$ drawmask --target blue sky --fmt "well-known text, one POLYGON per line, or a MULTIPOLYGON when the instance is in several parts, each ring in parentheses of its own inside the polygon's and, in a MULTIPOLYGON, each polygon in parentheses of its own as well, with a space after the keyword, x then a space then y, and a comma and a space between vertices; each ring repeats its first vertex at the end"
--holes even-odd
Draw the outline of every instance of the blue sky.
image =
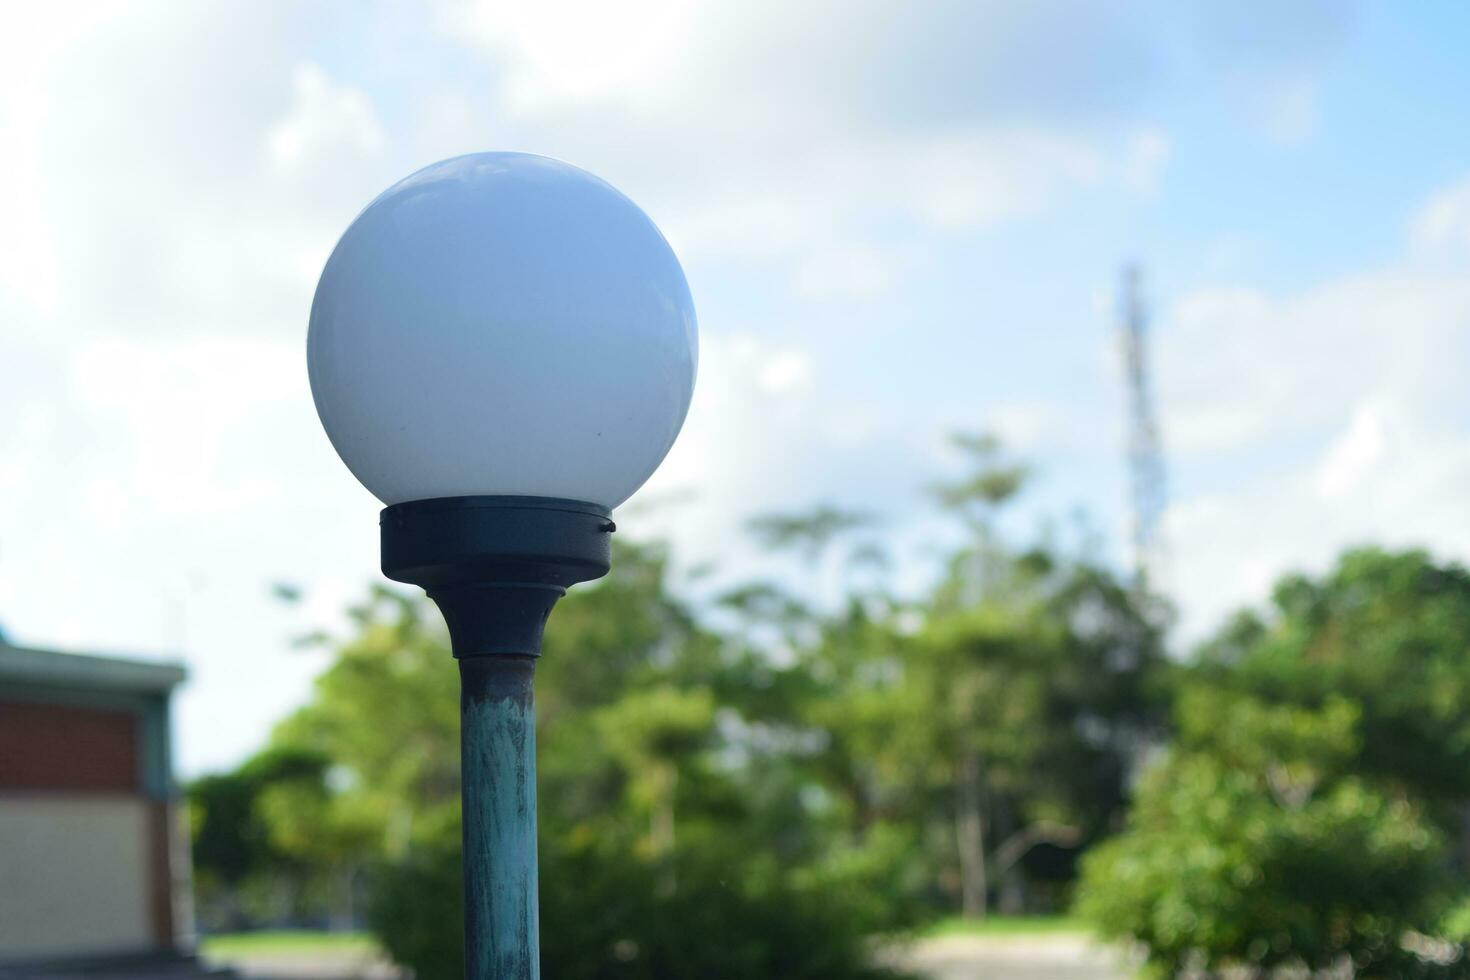
POLYGON ((1286 3, 676 2, 427 3, 35 4, 12 16, 0 44, 0 532, 0 622, 17 642, 186 657, 194 676, 180 703, 180 757, 187 773, 238 761, 307 690, 322 657, 289 649, 289 636, 326 624, 376 576, 376 504, 339 465, 316 423, 305 381, 303 342, 312 286, 337 235, 375 193, 425 163, 475 149, 519 149, 560 157, 606 177, 654 216, 685 262, 702 322, 701 376, 686 434, 640 500, 684 501, 624 511, 626 533, 670 537, 686 567, 718 558, 728 577, 786 572, 752 552, 739 528, 750 513, 828 501, 881 512, 906 551, 904 581, 923 580, 927 545, 944 537, 920 490, 955 467, 944 440, 953 429, 995 428, 1039 470, 1034 493, 1011 520, 1015 534, 1081 507, 1120 561, 1124 531, 1123 406, 1112 321, 1119 266, 1142 261, 1155 313, 1154 359, 1171 482, 1169 590, 1179 605, 1181 649, 1290 568, 1320 569, 1348 543, 1424 544, 1446 558, 1470 559, 1470 275, 1470 130, 1464 115, 1470 10, 1460 3, 1286 3), (267 595, 277 579, 301 584, 308 601, 293 611, 267 595))

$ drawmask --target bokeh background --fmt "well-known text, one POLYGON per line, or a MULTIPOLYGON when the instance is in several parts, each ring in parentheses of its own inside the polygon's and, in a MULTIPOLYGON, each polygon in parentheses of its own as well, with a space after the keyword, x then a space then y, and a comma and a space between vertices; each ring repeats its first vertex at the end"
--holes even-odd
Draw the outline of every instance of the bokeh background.
MULTIPOLYGON (((715 868, 741 863, 744 899, 706 929, 771 939, 787 907, 828 910, 827 893, 873 897, 833 917, 833 951, 979 909, 1057 915, 1074 908, 1078 854, 1125 827, 1132 794, 1198 782, 1198 801, 1155 799, 1158 825, 1264 806, 1261 831, 1218 848, 1233 871, 1186 895, 1141 869, 1158 842, 1097 859, 1098 881, 1141 881, 1137 908, 1092 915, 1185 971, 1205 947, 1248 965, 1368 963, 1411 932, 1450 957, 1462 810, 1470 644, 1463 560, 1470 554, 1470 127, 1465 126, 1467 8, 1455 3, 736 3, 83 3, 6 5, 0 45, 0 620, 11 642, 187 660, 175 735, 180 774, 282 783, 257 815, 271 844, 234 878, 197 851, 205 926, 364 924, 372 894, 416 895, 397 875, 433 875, 453 832, 453 679, 434 612, 377 595, 376 503, 340 465, 316 422, 304 371, 304 331, 314 281, 338 234, 373 195, 426 162, 490 147, 547 153, 600 174, 648 210, 684 261, 701 319, 701 371, 689 424, 662 471, 618 516, 625 547, 614 579, 559 613, 545 680, 549 873, 650 896, 649 922, 729 885, 715 868), (1168 489, 1143 588, 1134 577, 1128 381, 1119 342, 1123 271, 1141 269, 1148 375, 1168 489), (1248 887, 1318 879, 1349 858, 1288 870, 1249 865, 1275 845, 1350 836, 1339 818, 1388 856, 1360 869, 1393 903, 1294 895, 1282 912, 1248 887), (393 709, 429 733, 420 754, 366 752, 345 716, 399 687, 423 694, 393 709), (975 862, 1020 833, 1019 856, 975 894, 975 862), (349 905, 323 882, 350 866, 349 905), (1413 681, 1379 705, 1389 678, 1413 681)), ((556 976, 841 976, 841 965, 748 965, 699 974, 610 929, 556 976)), ((584 911, 550 885, 548 920, 585 921, 584 911)))

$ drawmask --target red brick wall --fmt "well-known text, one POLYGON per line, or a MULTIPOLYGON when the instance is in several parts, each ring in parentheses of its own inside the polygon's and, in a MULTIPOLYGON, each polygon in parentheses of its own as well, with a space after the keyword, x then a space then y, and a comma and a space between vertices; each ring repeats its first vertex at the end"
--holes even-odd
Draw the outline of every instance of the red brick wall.
POLYGON ((0 791, 23 790, 56 790, 80 792, 135 793, 140 787, 138 718, 133 712, 40 703, 19 702, 0 699, 0 791))

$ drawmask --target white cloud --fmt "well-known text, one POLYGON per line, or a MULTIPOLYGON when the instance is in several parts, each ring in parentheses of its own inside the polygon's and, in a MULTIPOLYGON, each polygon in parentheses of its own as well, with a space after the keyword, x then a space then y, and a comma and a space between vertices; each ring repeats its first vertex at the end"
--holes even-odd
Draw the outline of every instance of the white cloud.
POLYGON ((1096 186, 1105 174, 1107 157, 1103 151, 1082 138, 1068 134, 1023 128, 942 136, 919 148, 894 171, 907 175, 894 180, 895 189, 910 200, 917 214, 936 228, 960 228, 983 226, 1044 209, 1064 188, 1096 186))
POLYGON ((7 11, 5 31, 0 31, 0 299, 8 289, 29 305, 44 311, 53 310, 61 294, 54 238, 43 199, 37 191, 43 182, 45 162, 39 137, 48 116, 58 108, 50 86, 53 59, 107 22, 117 11, 118 3, 33 4, 7 11))
MULTIPOLYGON (((622 185, 654 214, 679 252, 693 259, 744 260, 790 269, 786 280, 795 291, 811 295, 869 295, 894 287, 913 263, 907 244, 892 228, 906 229, 905 235, 964 234, 1043 213, 1074 200, 1077 195, 1139 184, 1137 150, 1128 140, 1112 143, 1073 132, 1018 125, 978 125, 958 132, 875 132, 815 126, 810 134, 744 132, 727 145, 720 131, 704 133, 710 145, 678 143, 677 123, 669 121, 670 136, 659 127, 643 133, 647 142, 664 145, 671 158, 656 172, 657 180, 635 174, 622 185), (709 181, 706 160, 721 161, 720 179, 709 181)), ((597 161, 616 153, 604 145, 587 145, 566 153, 615 175, 622 166, 614 159, 601 168, 597 161)))
POLYGON ((901 422, 833 389, 834 379, 823 375, 821 361, 807 350, 745 333, 702 336, 701 371, 689 420, 665 463, 628 507, 638 520, 625 522, 630 532, 667 538, 677 545, 676 555, 685 568, 715 563, 722 573, 706 585, 771 574, 743 529, 747 519, 755 514, 796 509, 822 500, 881 513, 894 507, 897 500, 912 496, 923 471, 916 464, 923 449, 901 422))
POLYGON ((1360 487, 1372 477, 1374 469, 1381 466, 1387 449, 1383 405, 1370 401, 1359 408, 1346 430, 1331 443, 1316 469, 1314 485, 1319 496, 1328 499, 1342 498, 1360 487))
MULTIPOLYGON (((108 471, 106 497, 115 504, 125 501, 137 509, 126 514, 129 519, 209 517, 242 512, 283 493, 289 474, 269 469, 240 469, 239 453, 269 448, 247 444, 254 434, 278 417, 280 406, 303 404, 308 397, 299 342, 280 340, 248 339, 133 340, 111 339, 88 343, 75 352, 69 401, 84 413, 93 432, 108 434, 110 447, 125 467, 108 471)), ((248 456, 251 467, 263 460, 256 451, 248 456)))
POLYGON ((1401 392, 1418 402, 1455 397, 1459 380, 1450 365, 1466 348, 1465 318, 1470 312, 1470 284, 1461 275, 1446 275, 1402 265, 1345 277, 1278 300, 1250 287, 1204 289, 1183 297, 1167 310, 1157 336, 1160 382, 1171 450, 1186 455, 1237 450, 1278 437, 1312 435, 1349 417, 1364 397, 1377 391, 1401 392))
POLYGON ((1277 577, 1289 571, 1323 572, 1345 547, 1375 543, 1389 547, 1426 547, 1442 558, 1470 559, 1470 527, 1465 520, 1465 501, 1470 499, 1470 432, 1424 417, 1406 408, 1380 402, 1377 408, 1367 405, 1327 446, 1273 472, 1255 476, 1233 491, 1208 493, 1181 500, 1172 507, 1166 524, 1171 549, 1170 582, 1184 612, 1181 635, 1190 641, 1214 630, 1231 609, 1263 601, 1277 577))
POLYGON ((890 249, 883 249, 866 242, 849 242, 811 253, 797 264, 793 277, 797 288, 803 295, 819 297, 833 295, 870 296, 884 292, 891 287, 907 262, 890 249))
POLYGON ((1130 137, 1122 166, 1122 179, 1125 186, 1139 196, 1151 196, 1157 193, 1160 181, 1172 157, 1172 142, 1167 132, 1157 126, 1148 126, 1140 129, 1130 137))
MULTIPOLYGON (((264 2, 250 5, 179 8, 173 4, 143 3, 121 7, 98 29, 76 31, 47 55, 35 111, 16 138, 30 178, 22 181, 23 222, 0 221, 0 255, 26 255, 16 278, 27 285, 21 318, 37 329, 52 321, 79 329, 139 333, 248 332, 297 324, 316 271, 344 223, 396 173, 381 120, 366 93, 295 53, 305 29, 288 6, 264 2)), ((13 183, 0 180, 0 214, 13 183)))
POLYGON ((810 360, 805 354, 797 351, 781 351, 769 357, 759 374, 760 385, 768 391, 775 393, 786 391, 805 382, 810 374, 810 360))
MULTIPOLYGON (((1442 556, 1470 560, 1470 524, 1464 519, 1470 494, 1470 406, 1463 383, 1464 364, 1470 363, 1470 283, 1463 264, 1425 264, 1412 248, 1408 257, 1383 268, 1340 277, 1291 295, 1273 297, 1252 289, 1214 289, 1186 296, 1170 309, 1158 332, 1166 437, 1185 485, 1200 468, 1231 468, 1230 490, 1213 489, 1182 496, 1168 514, 1172 585, 1185 613, 1183 635, 1197 639, 1233 607, 1262 600, 1275 577, 1294 568, 1321 572, 1342 548, 1363 543, 1427 547, 1442 556)), ((1435 196, 1414 225, 1412 244, 1422 243, 1423 216, 1440 214, 1456 190, 1435 196)))
POLYGON ((996 406, 987 413, 987 426, 999 436, 1008 450, 1025 455, 1039 452, 1050 444, 1067 443, 1068 421, 1065 412, 1055 405, 1043 402, 1013 402, 996 406))
POLYGON ((1443 189, 1428 200, 1413 216, 1410 223, 1411 240, 1422 250, 1455 249, 1470 254, 1470 176, 1443 189))
POLYGON ((502 65, 507 77, 504 90, 507 101, 519 113, 529 114, 567 103, 596 102, 630 96, 655 97, 683 53, 699 6, 676 0, 635 0, 614 4, 546 0, 536 3, 450 3, 437 9, 444 27, 485 47, 502 65))
POLYGON ((372 102, 359 88, 334 81, 318 64, 307 62, 296 66, 292 81, 294 100, 287 114, 268 133, 267 146, 272 164, 284 171, 297 171, 313 164, 340 172, 344 155, 349 163, 355 158, 382 155, 388 140, 372 102))
MULTIPOLYGON (((1108 196, 1155 194, 1171 158, 1171 134, 1138 118, 1139 97, 1161 70, 1150 17, 1064 3, 816 3, 440 4, 430 29, 417 7, 289 4, 185 5, 155 2, 29 5, 0 31, 0 410, 0 616, 19 638, 103 648, 184 648, 195 676, 181 703, 181 758, 187 772, 239 759, 303 695, 320 659, 286 651, 286 636, 329 619, 375 572, 375 504, 336 461, 312 414, 299 349, 315 275, 337 235, 363 203, 418 164, 489 145, 551 152, 599 172, 651 210, 694 270, 705 263, 799 295, 757 333, 706 307, 699 394, 685 434, 644 500, 692 488, 701 498, 637 522, 673 535, 685 560, 739 560, 742 521, 751 513, 826 499, 882 510, 913 499, 937 425, 918 408, 853 392, 803 322, 817 301, 880 299, 951 240, 1108 196), (281 577, 304 584, 309 601, 295 613, 271 603, 264 588, 281 577)), ((1401 369, 1403 383, 1380 391, 1385 464, 1346 466, 1335 508, 1361 500, 1407 433, 1420 433, 1446 470, 1401 469, 1402 494, 1423 504, 1458 477, 1454 433, 1423 429, 1423 356, 1460 288, 1400 271, 1361 286, 1362 295, 1274 298, 1249 290, 1196 297, 1179 309, 1209 365, 1177 364, 1180 431, 1219 429, 1183 440, 1194 450, 1248 445, 1290 412, 1327 431, 1360 404, 1366 368, 1358 364, 1339 391, 1310 362, 1322 349, 1401 369), (1246 342, 1290 361, 1261 373, 1230 336, 1245 313, 1246 342), (1418 324, 1402 351, 1373 337, 1405 320, 1418 324), (1330 323, 1378 317, 1336 336, 1330 323), (1235 393, 1213 398, 1222 376, 1235 393)), ((1020 402, 994 416, 1013 439, 1055 445, 1066 418, 1020 402)), ((1210 534, 1241 519, 1236 498, 1225 498, 1210 534)), ((1234 565, 1225 551, 1219 570, 1276 568, 1273 555, 1234 565)), ((1315 494, 1316 460, 1297 481, 1315 494)), ((1233 578, 1208 596, 1236 595, 1233 578)))
POLYGON ((692 258, 738 258, 789 268, 788 285, 805 295, 870 295, 893 286, 909 265, 893 227, 961 234, 1059 208, 1080 195, 1114 190, 1150 194, 1168 160, 1168 135, 1154 126, 1118 135, 1090 123, 1100 97, 1123 100, 1145 60, 1137 52, 1139 31, 1063 5, 1040 4, 1023 12, 993 3, 779 3, 724 0, 701 4, 646 0, 627 6, 558 1, 544 4, 448 3, 437 19, 448 36, 494 57, 498 73, 485 110, 526 145, 578 161, 609 178, 650 210, 681 253, 692 258), (1088 57, 1060 63, 1070 43, 1058 37, 1058 22, 1070 19, 1075 30, 1090 29, 1088 57))
POLYGON ((335 462, 315 420, 305 383, 301 339, 314 276, 341 227, 397 166, 384 159, 386 134, 366 96, 298 55, 303 38, 289 8, 270 3, 208 8, 147 4, 34 6, 8 20, 0 41, 0 299, 7 326, 0 334, 0 435, 0 620, 18 641, 188 655, 195 678, 181 700, 181 759, 186 771, 230 762, 259 744, 273 721, 302 697, 319 660, 286 651, 291 622, 265 595, 265 583, 285 575, 322 582, 372 578, 374 506, 335 462))

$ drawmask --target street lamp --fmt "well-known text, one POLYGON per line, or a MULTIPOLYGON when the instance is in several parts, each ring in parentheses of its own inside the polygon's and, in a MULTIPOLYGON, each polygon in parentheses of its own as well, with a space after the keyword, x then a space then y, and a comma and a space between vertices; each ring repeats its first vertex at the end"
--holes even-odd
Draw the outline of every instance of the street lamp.
POLYGON ((307 350, 311 389, 326 434, 350 471, 386 505, 380 518, 382 572, 391 579, 423 586, 444 614, 460 673, 467 978, 480 980, 539 977, 533 680, 545 620, 568 586, 607 574, 613 510, 647 480, 671 448, 688 410, 697 366, 697 328, 690 292, 676 257, 650 218, 618 191, 587 172, 548 158, 516 153, 479 153, 435 163, 390 187, 354 219, 327 261, 312 304, 307 350))

